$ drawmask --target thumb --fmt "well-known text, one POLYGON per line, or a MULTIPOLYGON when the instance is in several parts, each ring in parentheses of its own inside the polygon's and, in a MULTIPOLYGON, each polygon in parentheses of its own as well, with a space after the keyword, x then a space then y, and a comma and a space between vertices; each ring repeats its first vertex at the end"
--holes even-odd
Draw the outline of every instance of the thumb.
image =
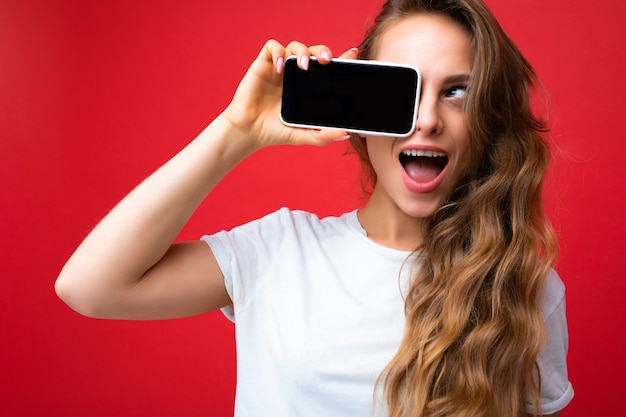
POLYGON ((346 140, 350 138, 350 134, 345 131, 337 129, 321 129, 323 130, 316 131, 314 136, 316 141, 320 143, 321 145, 325 145, 331 142, 341 141, 346 140))
POLYGON ((332 142, 346 140, 350 138, 350 135, 345 131, 337 129, 324 129, 320 130, 310 129, 295 129, 292 133, 290 143, 296 145, 302 145, 325 146, 332 142))

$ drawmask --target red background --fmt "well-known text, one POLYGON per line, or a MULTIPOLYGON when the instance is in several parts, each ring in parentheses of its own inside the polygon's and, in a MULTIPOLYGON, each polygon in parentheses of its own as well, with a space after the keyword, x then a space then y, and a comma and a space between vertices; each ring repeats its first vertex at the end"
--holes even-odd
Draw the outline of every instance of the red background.
MULTIPOLYGON (((374 16, 380 0, 286 2, 282 0, 222 2, 180 0, 96 1, 72 0, 4 0, 0 2, 0 344, 0 411, 10 416, 190 416, 231 414, 235 380, 233 326, 218 313, 182 320, 158 322, 122 322, 90 320, 73 313, 54 296, 53 283, 63 264, 88 231, 122 196, 190 140, 228 103, 237 83, 267 38, 329 44, 337 53, 359 43, 367 19, 374 16)), ((624 169, 626 119, 624 115, 626 59, 624 50, 626 5, 623 1, 531 0, 520 2, 488 0, 497 17, 534 65, 549 92, 554 137, 559 148, 545 196, 561 240, 562 254, 558 269, 567 286, 570 329, 570 373, 577 395, 563 416, 621 415, 626 361, 624 298, 625 177, 624 169)), ((238 224, 286 205, 325 214, 344 212, 359 203, 357 162, 343 155, 344 144, 334 144, 326 148, 278 148, 261 151, 236 168, 207 200, 180 237, 190 239, 238 224)))

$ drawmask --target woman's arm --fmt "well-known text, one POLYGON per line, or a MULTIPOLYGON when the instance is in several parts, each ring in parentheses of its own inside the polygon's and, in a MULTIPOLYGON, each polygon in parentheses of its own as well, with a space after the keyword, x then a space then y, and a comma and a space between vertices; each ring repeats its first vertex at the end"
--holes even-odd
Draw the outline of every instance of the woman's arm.
MULTIPOLYGON (((241 160, 262 147, 281 144, 304 144, 323 145, 346 134, 342 131, 319 131, 288 128, 280 123, 279 118, 283 62, 287 55, 298 55, 303 66, 313 54, 324 64, 330 56, 329 49, 321 46, 309 48, 294 42, 285 48, 275 41, 268 41, 244 77, 230 105, 194 140, 123 199, 94 229, 81 244, 65 265, 56 282, 55 289, 60 298, 77 311, 90 317, 134 319, 155 319, 188 316, 213 310, 230 303, 221 272, 208 246, 202 242, 172 243, 179 232, 201 202, 220 180, 241 160)), ((353 51, 343 57, 355 57, 353 51)))
POLYGON ((87 316, 105 318, 147 319, 174 317, 200 313, 229 303, 228 297, 220 281, 221 273, 208 248, 203 248, 201 242, 172 245, 173 241, 202 199, 234 165, 254 150, 249 140, 233 134, 228 121, 221 115, 183 150, 143 182, 118 204, 85 239, 65 265, 56 283, 57 294, 72 308, 87 316))

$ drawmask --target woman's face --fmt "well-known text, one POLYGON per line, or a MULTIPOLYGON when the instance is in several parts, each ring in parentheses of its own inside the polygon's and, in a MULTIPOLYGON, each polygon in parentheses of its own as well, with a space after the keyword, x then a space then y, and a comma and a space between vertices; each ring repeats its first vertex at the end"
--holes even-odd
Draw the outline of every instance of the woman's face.
POLYGON ((419 14, 404 18, 390 25, 378 40, 375 59, 383 61, 414 65, 421 70, 423 78, 415 133, 407 138, 396 138, 368 136, 366 140, 369 157, 377 176, 377 182, 371 198, 389 208, 414 218, 430 218, 453 191, 455 185, 464 168, 464 158, 468 157, 468 144, 467 119, 464 110, 465 93, 471 70, 471 51, 469 35, 463 27, 445 17, 431 14, 419 14))

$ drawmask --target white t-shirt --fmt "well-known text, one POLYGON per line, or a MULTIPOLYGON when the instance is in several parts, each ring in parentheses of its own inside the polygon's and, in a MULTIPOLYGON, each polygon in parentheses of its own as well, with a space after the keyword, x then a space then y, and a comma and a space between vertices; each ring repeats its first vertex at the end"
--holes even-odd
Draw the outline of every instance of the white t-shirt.
MULTIPOLYGON (((226 287, 234 305, 223 309, 226 316, 236 323, 237 373, 235 416, 275 417, 320 416, 369 417, 373 415, 374 387, 377 377, 398 349, 405 325, 404 302, 412 254, 379 245, 368 238, 359 223, 355 211, 336 217, 319 218, 311 213, 284 208, 263 218, 235 228, 202 238, 211 248, 224 275, 226 287)), ((574 396, 568 379, 565 358, 567 350, 567 329, 565 320, 564 287, 556 273, 550 273, 544 293, 542 307, 545 314, 549 343, 540 358, 543 412, 548 414, 562 409, 574 396)), ((384 405, 379 395, 378 408, 384 405)))

